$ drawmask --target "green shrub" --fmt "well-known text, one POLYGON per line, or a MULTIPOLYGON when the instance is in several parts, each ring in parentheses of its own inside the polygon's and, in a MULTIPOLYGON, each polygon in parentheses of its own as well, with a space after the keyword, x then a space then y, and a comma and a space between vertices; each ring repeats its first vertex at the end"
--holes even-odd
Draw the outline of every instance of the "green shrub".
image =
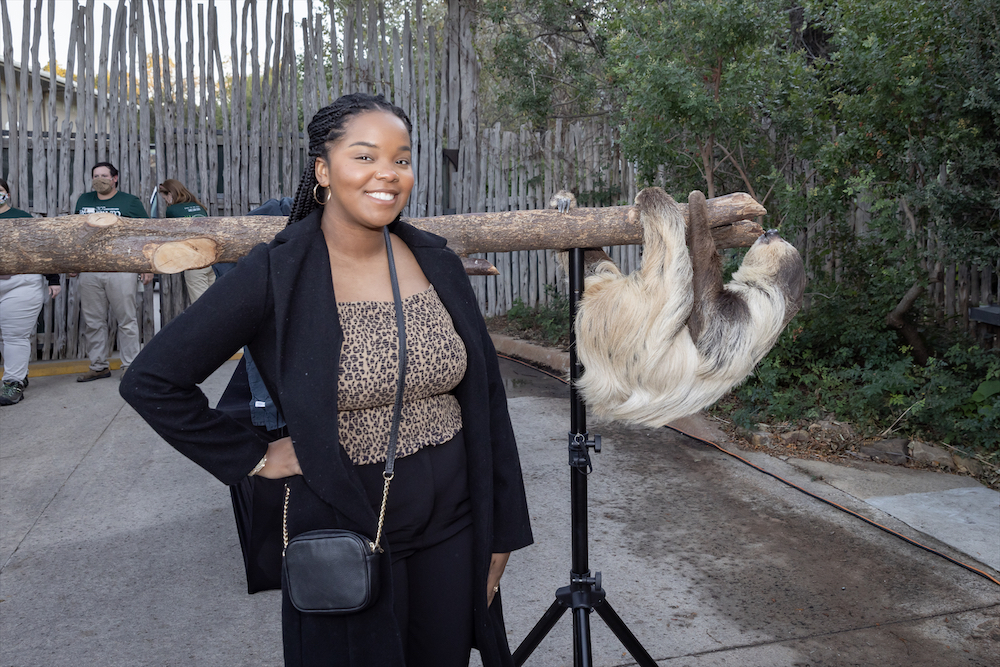
POLYGON ((513 306, 506 315, 508 325, 525 333, 529 339, 537 341, 553 347, 567 349, 569 345, 570 322, 569 311, 569 298, 552 285, 546 285, 545 289, 551 301, 547 304, 540 304, 534 307, 529 307, 519 298, 515 299, 513 306))
POLYGON ((983 349, 969 342, 956 342, 923 366, 916 364, 894 332, 838 299, 835 304, 816 304, 809 312, 800 314, 789 325, 774 348, 746 383, 734 391, 739 405, 732 418, 744 427, 760 421, 815 420, 831 413, 838 419, 853 422, 868 436, 889 432, 948 443, 965 451, 1000 455, 1000 351, 983 349), (872 328, 857 328, 864 323, 872 328))

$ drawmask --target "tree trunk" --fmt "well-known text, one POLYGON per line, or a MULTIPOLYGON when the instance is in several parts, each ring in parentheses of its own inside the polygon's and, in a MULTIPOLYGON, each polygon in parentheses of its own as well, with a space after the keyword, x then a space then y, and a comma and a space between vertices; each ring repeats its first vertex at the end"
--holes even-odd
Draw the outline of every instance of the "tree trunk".
MULTIPOLYGON (((286 226, 286 218, 263 216, 150 219, 128 219, 105 213, 48 218, 0 219, 0 274, 105 271, 173 273, 218 263, 235 261, 257 244, 269 241, 286 226)), ((447 238, 450 247, 462 256, 474 253, 641 244, 642 230, 636 209, 630 207, 578 208, 562 213, 555 210, 530 210, 453 215, 410 219, 412 225, 447 238)), ((717 247, 748 247, 762 232, 760 225, 748 219, 767 214, 765 209, 743 192, 708 200, 708 213, 717 247)), ((472 270, 481 274, 484 268, 472 270)))

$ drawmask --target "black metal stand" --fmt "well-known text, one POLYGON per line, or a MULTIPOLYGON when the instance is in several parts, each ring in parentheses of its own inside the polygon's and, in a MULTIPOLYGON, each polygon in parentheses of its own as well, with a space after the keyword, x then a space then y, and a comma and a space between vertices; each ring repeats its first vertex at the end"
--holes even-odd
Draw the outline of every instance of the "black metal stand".
MULTIPOLYGON (((576 390, 576 382, 582 370, 576 352, 575 334, 571 324, 570 372, 571 412, 571 430, 569 434, 569 459, 571 487, 572 562, 569 585, 556 590, 555 600, 513 654, 515 665, 522 665, 566 611, 571 608, 573 615, 573 645, 574 667, 592 667, 590 624, 590 613, 596 611, 622 643, 638 664, 644 667, 657 667, 655 662, 606 600, 606 594, 601 585, 601 574, 590 572, 588 561, 588 515, 587 476, 592 470, 589 449, 600 452, 600 435, 590 437, 586 429, 586 407, 576 390)), ((570 253, 570 322, 574 322, 579 301, 583 294, 584 249, 572 249, 570 253)))

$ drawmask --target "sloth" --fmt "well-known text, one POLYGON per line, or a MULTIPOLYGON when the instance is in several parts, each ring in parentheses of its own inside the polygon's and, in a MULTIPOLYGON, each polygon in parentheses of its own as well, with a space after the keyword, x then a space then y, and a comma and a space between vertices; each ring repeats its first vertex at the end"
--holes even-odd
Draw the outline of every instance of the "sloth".
POLYGON ((745 379, 777 341, 779 334, 801 306, 806 279, 802 260, 795 248, 773 229, 756 239, 730 283, 722 285, 721 260, 711 237, 704 194, 694 190, 689 198, 687 230, 683 212, 669 195, 659 188, 648 188, 637 194, 636 205, 643 230, 644 247, 641 267, 626 277, 611 260, 597 263, 587 279, 575 322, 577 352, 585 369, 577 386, 598 420, 616 420, 657 427, 708 407, 745 379))
POLYGON ((575 195, 570 191, 563 189, 553 195, 549 202, 549 208, 555 208, 561 213, 565 213, 577 206, 577 201, 575 195))

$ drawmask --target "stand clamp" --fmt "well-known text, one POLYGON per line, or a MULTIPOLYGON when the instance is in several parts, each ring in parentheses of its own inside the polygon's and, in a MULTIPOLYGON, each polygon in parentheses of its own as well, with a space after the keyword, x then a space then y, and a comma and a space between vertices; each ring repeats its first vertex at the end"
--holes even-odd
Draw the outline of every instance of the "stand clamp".
POLYGON ((558 588, 555 595, 557 602, 569 609, 583 609, 592 610, 603 602, 607 594, 601 586, 601 572, 596 572, 592 577, 589 571, 584 575, 571 573, 571 585, 558 588))
POLYGON ((582 470, 586 475, 593 471, 592 463, 590 458, 589 449, 593 449, 595 453, 600 453, 601 449, 601 436, 596 434, 591 437, 588 433, 580 433, 568 432, 569 446, 569 466, 582 470))

